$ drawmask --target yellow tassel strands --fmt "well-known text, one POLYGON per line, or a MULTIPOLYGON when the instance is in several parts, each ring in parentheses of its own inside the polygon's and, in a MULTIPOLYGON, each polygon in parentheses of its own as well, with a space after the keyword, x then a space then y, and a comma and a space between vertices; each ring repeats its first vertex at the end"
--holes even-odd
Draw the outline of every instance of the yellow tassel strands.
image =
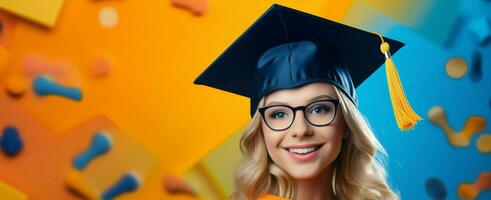
POLYGON ((385 56, 386 75, 388 83, 389 92, 396 121, 400 130, 408 130, 413 129, 416 124, 418 120, 422 120, 422 118, 413 110, 406 97, 397 71, 396 67, 391 58, 390 51, 389 52, 390 47, 388 43, 384 41, 383 37, 380 34, 376 33, 380 38, 382 42, 380 46, 380 50, 385 56))

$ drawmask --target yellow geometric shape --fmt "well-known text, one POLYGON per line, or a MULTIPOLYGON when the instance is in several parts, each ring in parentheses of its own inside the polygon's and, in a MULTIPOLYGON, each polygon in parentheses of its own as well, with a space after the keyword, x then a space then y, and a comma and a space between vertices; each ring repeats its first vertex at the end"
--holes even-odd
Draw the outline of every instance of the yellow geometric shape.
POLYGON ((224 195, 222 189, 218 186, 214 177, 210 176, 209 171, 205 168, 198 161, 193 167, 193 168, 187 171, 184 177, 186 181, 196 193, 198 199, 217 200, 224 199, 228 199, 224 195))
POLYGON ((234 180, 235 170, 242 157, 242 155, 238 146, 243 130, 236 133, 214 149, 194 165, 185 175, 185 179, 189 183, 199 199, 226 199, 234 192, 235 188, 234 180))
POLYGON ((65 178, 65 181, 68 186, 84 197, 91 200, 95 200, 100 199, 99 197, 101 196, 99 191, 90 184, 88 184, 88 182, 85 178, 80 172, 73 170, 71 170, 67 175, 65 178))
POLYGON ((0 182, 0 196, 2 199, 15 200, 27 200, 28 198, 29 197, 25 194, 17 190, 11 186, 1 181, 0 182))
POLYGON ((453 57, 447 61, 445 69, 446 69, 446 72, 449 77, 456 79, 463 77, 467 72, 468 67, 467 63, 463 58, 457 57, 453 57))
POLYGON ((35 0, 4 0, 0 2, 0 8, 2 8, 13 13, 21 16, 41 24, 50 28, 54 26, 56 22, 63 4, 64 0, 41 0, 43 1, 35 0))
POLYGON ((484 134, 480 136, 477 141, 477 146, 478 150, 482 153, 490 153, 491 151, 491 134, 484 134))
POLYGON ((428 119, 436 125, 443 129, 445 134, 446 134, 450 144, 456 147, 467 147, 470 143, 470 139, 472 135, 484 129, 486 125, 486 122, 484 118, 477 116, 473 116, 468 118, 466 122, 462 131, 458 132, 454 131, 448 124, 443 108, 439 106, 433 106, 428 112, 428 119))

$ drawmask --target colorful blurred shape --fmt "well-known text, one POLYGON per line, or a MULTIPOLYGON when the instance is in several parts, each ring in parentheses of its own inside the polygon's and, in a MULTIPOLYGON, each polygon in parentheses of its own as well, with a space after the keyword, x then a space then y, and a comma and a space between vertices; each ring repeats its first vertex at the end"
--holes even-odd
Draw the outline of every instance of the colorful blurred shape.
POLYGON ((4 128, 3 133, 3 134, 0 139, 0 146, 2 150, 6 155, 10 157, 14 156, 20 152, 22 150, 23 146, 23 142, 21 137, 17 128, 12 126, 8 126, 4 128))
MULTIPOLYGON (((402 23, 407 26, 412 28, 438 44, 445 44, 451 34, 459 13, 461 3, 460 0, 407 0, 391 1, 369 0, 358 0, 375 8, 384 14, 402 23)), ((366 13, 362 12, 357 15, 366 15, 366 13)))
POLYGON ((66 64, 60 61, 52 61, 38 55, 34 54, 27 54, 22 60, 22 70, 25 75, 29 77, 35 77, 41 75, 48 75, 58 80, 65 80, 67 72, 67 68, 66 64))
POLYGON ((203 14, 207 11, 208 7, 208 0, 171 0, 172 5, 176 7, 181 8, 188 10, 193 13, 193 14, 198 16, 203 14))
POLYGON ((91 161, 100 156, 107 153, 110 150, 111 146, 111 137, 109 134, 100 132, 101 133, 96 133, 93 137, 89 146, 86 150, 79 155, 74 158, 73 165, 75 169, 81 170, 85 168, 91 161))
POLYGON ((111 28, 117 25, 119 17, 118 18, 118 13, 116 9, 112 7, 103 7, 99 12, 99 21, 102 27, 107 28, 111 28))
POLYGON ((106 191, 104 193, 102 196, 102 200, 111 200, 124 193, 131 192, 137 190, 140 186, 140 181, 137 175, 133 173, 127 173, 122 176, 115 184, 106 191))
POLYGON ((185 194, 190 195, 195 197, 196 193, 187 182, 185 179, 179 176, 173 175, 166 175, 163 182, 164 188, 168 193, 173 194, 185 194))
POLYGON ((9 75, 5 80, 5 89, 7 93, 8 94, 12 97, 14 98, 18 98, 20 97, 26 92, 27 88, 27 81, 19 76, 13 75, 9 75))
MULTIPOLYGON (((101 157, 92 161, 77 173, 72 168, 65 178, 65 182, 70 189, 87 198, 92 199, 92 197, 103 198, 103 196, 112 197, 119 192, 125 191, 127 192, 134 191, 127 185, 131 178, 135 178, 134 174, 138 174, 138 185, 142 185, 157 165, 157 159, 129 137, 105 117, 96 117, 84 123, 65 133, 66 137, 96 132, 99 133, 103 132, 111 135, 109 140, 107 136, 97 135, 86 141, 94 141, 90 148, 94 148, 92 153, 87 153, 87 155, 94 155, 98 152, 103 152, 111 148, 108 152, 101 157), (109 189, 116 187, 120 189, 113 189, 108 193, 109 189), (127 173, 132 171, 132 175, 127 173)), ((78 152, 86 152, 87 146, 79 148, 78 152)), ((80 140, 76 141, 72 141, 80 144, 80 140)))
POLYGON ((77 195, 90 200, 95 200, 99 199, 99 193, 101 192, 97 192, 97 189, 92 186, 79 171, 75 170, 70 170, 65 178, 65 182, 69 189, 77 195))
POLYGON ((46 76, 37 76, 33 82, 33 89, 36 94, 40 96, 54 95, 67 98, 73 100, 77 101, 81 101, 82 99, 82 92, 79 88, 73 87, 67 87, 57 83, 53 81, 49 78, 46 76))
POLYGON ((478 138, 477 142, 477 146, 478 150, 482 153, 490 153, 491 151, 491 134, 483 134, 478 138))
POLYGON ((210 152, 199 161, 189 170, 185 173, 184 178, 186 182, 196 194, 199 199, 207 199, 211 200, 216 199, 227 199, 232 194, 235 189, 234 179, 237 166, 242 158, 242 155, 238 146, 243 130, 240 130, 210 152))
POLYGON ((25 194, 19 191, 13 187, 1 181, 0 182, 0 196, 2 199, 9 200, 27 200, 28 198, 29 197, 25 194))
POLYGON ((467 73, 468 67, 467 63, 463 58, 459 57, 453 57, 447 61, 445 68, 447 75, 452 78, 457 79, 461 78, 467 73))
POLYGON ((445 199, 447 195, 447 191, 445 186, 442 181, 437 178, 433 177, 428 179, 427 179, 425 183, 425 189, 428 195, 434 200, 443 200, 445 199))
POLYGON ((91 66, 89 68, 89 73, 94 77, 98 78, 108 76, 111 71, 111 64, 109 60, 105 58, 101 57, 94 59, 91 66))
POLYGON ((485 18, 479 18, 472 21, 471 21, 469 25, 469 29, 473 36, 475 36, 475 37, 480 45, 484 45, 485 44, 490 40, 491 36, 491 25, 489 20, 485 18))
POLYGON ((5 1, 0 1, 0 8, 28 19, 47 27, 51 27, 55 26, 56 22, 61 10, 64 0, 45 0, 41 1, 37 0, 7 0, 5 1))
POLYGON ((485 119, 479 116, 473 116, 468 118, 462 130, 459 132, 454 131, 449 125, 444 111, 442 107, 438 106, 433 106, 428 112, 428 117, 432 123, 443 129, 444 132, 447 136, 448 140, 450 144, 456 147, 465 147, 469 146, 471 137, 476 133, 482 131, 486 127, 486 123, 485 119))
POLYGON ((488 190, 491 189, 491 172, 482 172, 474 183, 463 183, 459 185, 458 190, 458 195, 460 199, 465 200, 472 200, 476 198, 479 194, 481 192, 484 190, 488 190))
POLYGON ((477 50, 475 50, 472 55, 472 66, 470 70, 469 76, 471 81, 475 82, 479 82, 482 78, 482 57, 481 53, 477 50))
POLYGON ((82 145, 77 141, 83 141, 86 136, 82 135, 70 135, 65 138, 55 137, 55 134, 27 111, 18 105, 18 101, 8 98, 7 95, 0 95, 0 127, 13 126, 17 128, 19 133, 21 133, 24 143, 21 154, 13 159, 0 153, 0 180, 8 183, 24 193, 29 195, 29 199, 54 199, 75 200, 79 199, 65 190, 63 180, 64 172, 68 170, 74 154, 78 151, 77 147, 82 145), (49 179, 49 184, 45 181, 49 179))
POLYGON ((0 95, 0 127, 15 126, 22 135, 23 140, 27 141, 22 150, 22 155, 12 159, 0 154, 0 180, 7 182, 29 195, 29 199, 53 199, 76 200, 81 198, 66 188, 68 180, 74 180, 76 189, 84 191, 84 195, 92 193, 100 197, 103 191, 110 188, 125 172, 132 171, 140 175, 143 186, 145 181, 155 168, 158 160, 133 140, 128 137, 110 120, 103 116, 95 116, 62 133, 54 133, 13 100, 5 95, 0 95), (73 169, 72 164, 74 156, 87 149, 87 144, 92 140, 93 133, 101 131, 110 133, 114 144, 109 153, 102 158, 94 160, 81 172, 73 169), (71 171, 79 172, 79 175, 72 175, 71 171), (48 179, 50 184, 45 184, 48 179))

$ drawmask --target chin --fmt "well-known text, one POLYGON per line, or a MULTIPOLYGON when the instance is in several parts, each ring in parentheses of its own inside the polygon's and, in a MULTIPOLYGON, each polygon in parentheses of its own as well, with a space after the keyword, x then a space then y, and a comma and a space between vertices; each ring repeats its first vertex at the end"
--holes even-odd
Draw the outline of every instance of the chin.
POLYGON ((306 180, 314 178, 318 176, 323 170, 317 166, 298 166, 294 165, 296 166, 289 166, 287 170, 285 170, 293 179, 298 180, 306 180))

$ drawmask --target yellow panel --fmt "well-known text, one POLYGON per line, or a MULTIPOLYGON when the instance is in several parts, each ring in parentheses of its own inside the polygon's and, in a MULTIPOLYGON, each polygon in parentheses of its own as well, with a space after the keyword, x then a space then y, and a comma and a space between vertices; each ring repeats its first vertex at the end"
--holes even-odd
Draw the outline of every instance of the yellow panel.
POLYGON ((2 0, 0 3, 0 7, 6 10, 26 18, 34 21, 48 27, 53 27, 55 24, 59 15, 64 0, 6 0, 2 0))
POLYGON ((1 181, 0 182, 0 196, 2 199, 15 200, 26 200, 28 199, 27 195, 17 190, 11 186, 1 181))

